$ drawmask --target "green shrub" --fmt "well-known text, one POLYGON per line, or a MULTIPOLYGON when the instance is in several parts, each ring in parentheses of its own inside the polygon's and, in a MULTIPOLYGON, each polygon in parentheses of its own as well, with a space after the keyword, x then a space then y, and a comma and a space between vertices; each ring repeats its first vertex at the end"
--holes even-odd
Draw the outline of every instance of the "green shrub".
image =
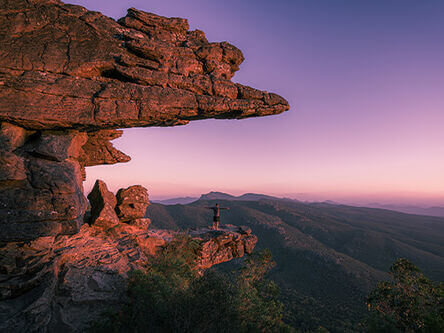
POLYGON ((365 323, 369 332, 422 332, 439 333, 444 332, 444 289, 442 284, 438 284, 426 278, 417 267, 406 259, 398 259, 389 270, 393 280, 392 282, 380 282, 377 287, 369 296, 367 302, 368 307, 371 314, 365 323))
POLYGON ((172 243, 153 259, 145 271, 135 271, 130 276, 128 286, 128 302, 119 311, 105 314, 103 321, 91 324, 91 332, 284 332, 292 330, 282 322, 283 305, 277 300, 278 289, 275 283, 265 280, 265 274, 273 265, 269 251, 252 255, 245 260, 245 264, 241 271, 225 275, 215 270, 208 270, 203 273, 196 271, 193 266, 199 249, 199 244, 194 243, 189 239, 183 238, 172 243))

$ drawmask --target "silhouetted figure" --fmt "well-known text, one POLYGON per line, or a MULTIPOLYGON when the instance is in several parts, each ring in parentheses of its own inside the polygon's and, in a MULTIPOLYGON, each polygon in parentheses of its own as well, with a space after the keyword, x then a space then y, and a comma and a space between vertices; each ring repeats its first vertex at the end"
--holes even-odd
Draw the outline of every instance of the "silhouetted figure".
POLYGON ((205 208, 212 209, 214 214, 213 217, 213 222, 212 229, 217 230, 218 230, 219 226, 220 216, 220 210, 229 210, 229 208, 225 207, 219 207, 219 205, 217 202, 214 207, 207 207, 205 208))

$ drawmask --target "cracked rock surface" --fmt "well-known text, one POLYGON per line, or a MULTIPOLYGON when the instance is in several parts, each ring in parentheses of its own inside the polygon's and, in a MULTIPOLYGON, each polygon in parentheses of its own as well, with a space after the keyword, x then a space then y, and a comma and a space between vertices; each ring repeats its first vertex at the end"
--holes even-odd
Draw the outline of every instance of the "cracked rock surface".
POLYGON ((97 12, 89 11, 82 7, 53 0, 5 0, 0 3, 0 108, 0 120, 11 122, 29 129, 81 128, 96 129, 150 126, 167 126, 185 124, 191 120, 209 118, 242 118, 275 114, 288 110, 288 102, 278 95, 262 91, 229 81, 244 59, 241 51, 229 43, 209 43, 203 32, 198 30, 190 31, 187 19, 164 17, 130 8, 126 16, 116 21, 97 12))
MULTIPOLYGON (((128 273, 135 269, 143 269, 146 263, 171 240, 175 239, 179 233, 165 230, 149 230, 124 223, 120 223, 110 229, 100 227, 83 225, 79 233, 72 236, 52 236, 42 237, 30 242, 10 242, 1 246, 0 267, 0 332, 84 332, 91 320, 99 320, 103 311, 119 307, 126 298, 126 281, 128 273)), ((227 226, 216 232, 208 229, 194 230, 191 235, 199 244, 197 268, 204 269, 250 252, 257 242, 256 236, 246 233, 240 227, 227 226)))
MULTIPOLYGON (((180 18, 168 18, 130 8, 126 16, 116 21, 97 12, 56 0, 0 0, 0 332, 82 332, 90 319, 96 319, 100 312, 124 300, 125 281, 128 271, 143 267, 145 262, 178 234, 160 230, 146 230, 151 221, 143 217, 149 198, 146 189, 133 186, 121 191, 116 198, 100 180, 90 195, 91 211, 90 225, 84 223, 87 203, 83 190, 85 167, 130 161, 130 157, 113 147, 111 141, 123 135, 118 128, 183 125, 192 120, 211 118, 237 119, 278 114, 289 109, 288 101, 277 95, 230 81, 244 59, 240 50, 226 42, 209 42, 201 30, 190 31, 187 20, 180 18)), ((247 230, 225 226, 221 231, 195 230, 189 233, 201 245, 197 267, 203 269, 252 251, 258 239, 247 230)))
POLYGON ((126 301, 126 285, 128 273, 133 270, 144 270, 152 259, 171 242, 183 238, 193 240, 198 246, 194 249, 195 259, 191 266, 197 270, 202 270, 251 252, 256 244, 258 238, 251 234, 251 230, 234 226, 225 226, 217 231, 205 228, 182 232, 154 229, 148 229, 149 219, 140 217, 140 209, 143 205, 143 214, 149 204, 147 189, 139 185, 119 190, 117 199, 102 180, 98 180, 88 196, 91 206, 90 225, 84 224, 75 235, 44 236, 28 241, 12 241, 0 243, 0 332, 83 332, 93 320, 100 320, 100 315, 106 311, 120 306, 126 301), (136 202, 140 207, 128 210, 128 206, 136 202), (120 220, 117 215, 116 211, 123 212, 120 220))
POLYGON ((115 128, 182 125, 192 120, 208 118, 244 118, 277 114, 289 109, 287 101, 279 96, 230 81, 244 59, 240 50, 226 42, 209 42, 201 30, 189 31, 187 19, 164 17, 130 8, 126 16, 116 21, 99 13, 55 0, 2 0, 0 6, 0 241, 28 240, 43 236, 77 233, 82 223, 86 207, 82 183, 85 178, 85 167, 130 161, 130 157, 114 148, 110 141, 122 136, 122 131, 115 128))

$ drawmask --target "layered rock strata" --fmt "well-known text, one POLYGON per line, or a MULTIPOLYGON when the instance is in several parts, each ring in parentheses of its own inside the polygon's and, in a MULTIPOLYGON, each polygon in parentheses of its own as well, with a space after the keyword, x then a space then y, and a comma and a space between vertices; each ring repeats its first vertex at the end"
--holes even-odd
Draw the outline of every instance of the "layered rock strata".
POLYGON ((117 199, 102 180, 98 180, 88 196, 91 206, 90 225, 84 224, 78 233, 74 235, 40 237, 29 242, 9 242, 0 245, 0 331, 21 332, 57 332, 61 331, 76 332, 84 331, 92 320, 99 320, 101 314, 106 310, 121 305, 125 300, 126 279, 130 271, 137 269, 145 269, 150 260, 170 242, 182 236, 190 237, 199 246, 195 249, 196 261, 193 265, 195 269, 202 270, 251 252, 257 241, 256 236, 252 235, 250 230, 233 226, 226 226, 220 230, 200 229, 184 232, 177 232, 165 230, 148 230, 149 220, 140 216, 140 208, 144 208, 143 215, 149 204, 147 190, 139 185, 119 190, 117 199), (119 220, 116 210, 122 212, 123 219, 119 220), (138 209, 131 208, 131 204, 139 204, 138 209))
POLYGON ((82 7, 51 0, 15 0, 1 2, 0 17, 0 120, 9 121, 26 128, 38 129, 81 128, 95 129, 142 126, 166 126, 184 124, 194 119, 215 118, 241 118, 274 114, 287 110, 289 104, 278 95, 264 92, 230 81, 244 59, 240 50, 228 43, 209 43, 203 32, 198 30, 190 31, 187 20, 179 18, 167 18, 130 8, 126 16, 116 21, 97 12, 89 11, 82 7))
MULTIPOLYGON (((109 155, 102 154, 100 160, 96 156, 98 151, 96 143, 102 138, 102 131, 94 132, 93 136, 86 132, 71 130, 29 130, 3 121, 0 128, 0 241, 12 241, 33 239, 44 236, 62 234, 76 234, 83 223, 87 204, 83 191, 83 183, 85 172, 85 166, 100 164, 111 164, 128 160, 127 156, 122 153, 118 154, 111 144, 107 141, 109 155)), ((115 131, 113 138, 120 136, 122 131, 115 131)), ((105 138, 110 138, 109 130, 105 132, 105 138)))
MULTIPOLYGON (((148 193, 137 186, 120 191, 117 198, 99 181, 89 196, 91 207, 90 225, 84 224, 87 201, 83 193, 84 167, 130 161, 130 157, 114 148, 110 142, 123 134, 116 128, 183 125, 192 120, 211 118, 237 119, 277 114, 289 109, 288 103, 280 96, 232 82, 231 79, 244 59, 240 50, 226 42, 210 43, 201 30, 189 31, 187 19, 163 17, 131 8, 126 16, 117 21, 79 6, 66 4, 56 0, 0 0, 0 306, 0 332, 79 332, 103 310, 124 301, 125 279, 129 271, 144 267, 148 259, 178 234, 159 230, 147 230, 150 220, 143 218, 148 201, 148 193)), ((204 269, 250 252, 258 239, 246 229, 227 227, 219 231, 195 230, 188 233, 201 245, 196 269, 204 269)))
POLYGON ((2 123, 0 131, 0 141, 9 143, 0 145, 0 241, 9 241, 31 239, 52 234, 72 234, 77 232, 83 222, 83 217, 87 204, 83 193, 81 165, 78 160, 82 146, 87 140, 87 134, 79 131, 31 131, 6 123, 2 123))
MULTIPOLYGON (((99 320, 102 313, 108 309, 120 306, 125 300, 125 292, 127 275, 131 270, 144 268, 147 262, 170 241, 175 239, 180 233, 162 230, 149 230, 124 223, 120 223, 106 230, 101 227, 83 225, 79 233, 71 236, 49 236, 26 242, 10 242, 1 246, 0 267, 0 332, 83 332, 91 320, 99 320)), ((197 269, 203 269, 222 262, 228 261, 251 251, 257 241, 256 237, 236 227, 227 227, 216 233, 208 229, 196 230, 190 235, 199 243, 197 269)))
POLYGON ((203 32, 198 30, 190 31, 187 20, 179 18, 168 18, 130 8, 126 16, 117 21, 79 6, 66 4, 56 0, 8 0, 0 2, 0 115, 1 130, 0 161, 0 240, 23 240, 58 234, 78 233, 86 206, 82 191, 82 180, 85 176, 84 167, 130 161, 130 157, 112 147, 111 141, 122 134, 114 128, 182 125, 192 120, 208 118, 231 118, 235 119, 276 114, 289 109, 288 103, 280 96, 235 83, 230 80, 244 59, 240 50, 227 42, 209 43, 203 32))

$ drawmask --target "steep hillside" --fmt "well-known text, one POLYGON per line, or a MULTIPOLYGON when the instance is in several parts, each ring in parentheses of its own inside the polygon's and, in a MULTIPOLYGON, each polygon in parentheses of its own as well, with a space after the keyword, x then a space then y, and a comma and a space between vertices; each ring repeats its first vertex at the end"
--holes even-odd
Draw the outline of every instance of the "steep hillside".
MULTIPOLYGON (((291 320, 298 325, 311 327, 319 318, 319 323, 332 329, 348 325, 359 320, 365 312, 364 300, 367 293, 377 282, 388 277, 386 273, 395 259, 399 257, 408 258, 419 266, 429 278, 444 281, 444 218, 410 215, 386 210, 317 203, 310 204, 280 199, 263 199, 256 201, 242 201, 236 198, 232 200, 217 200, 222 205, 231 209, 221 213, 221 223, 250 226, 259 239, 257 248, 271 248, 277 265, 271 276, 286 290, 284 297, 296 312, 307 311, 314 317, 309 319, 309 314, 300 315, 293 313, 291 320)), ((188 205, 177 205, 165 206, 154 203, 146 212, 156 227, 175 229, 183 229, 208 225, 211 220, 211 211, 204 207, 215 204, 214 200, 200 200, 188 205)))

